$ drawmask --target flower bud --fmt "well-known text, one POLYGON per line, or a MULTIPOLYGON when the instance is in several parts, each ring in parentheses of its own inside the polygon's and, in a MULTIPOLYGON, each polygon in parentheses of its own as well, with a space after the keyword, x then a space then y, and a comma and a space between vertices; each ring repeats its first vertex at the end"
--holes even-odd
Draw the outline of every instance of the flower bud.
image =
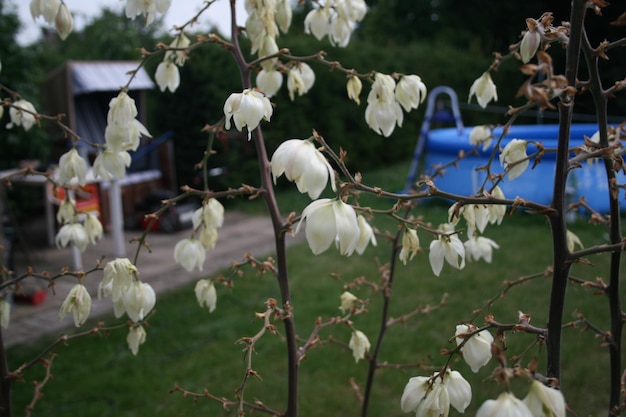
POLYGON ((360 99, 359 97, 362 90, 362 83, 359 77, 351 75, 352 76, 348 76, 348 79, 346 87, 348 96, 348 98, 354 101, 360 106, 360 99))
POLYGON ((376 236, 373 229, 362 215, 358 215, 357 220, 359 227, 359 239, 355 248, 356 252, 360 255, 364 252, 368 244, 371 242, 372 246, 377 246, 376 236))
POLYGON ((60 37, 63 41, 68 37, 71 32, 73 28, 73 19, 71 14, 68 8, 64 2, 61 2, 61 4, 56 15, 55 20, 55 26, 60 37))

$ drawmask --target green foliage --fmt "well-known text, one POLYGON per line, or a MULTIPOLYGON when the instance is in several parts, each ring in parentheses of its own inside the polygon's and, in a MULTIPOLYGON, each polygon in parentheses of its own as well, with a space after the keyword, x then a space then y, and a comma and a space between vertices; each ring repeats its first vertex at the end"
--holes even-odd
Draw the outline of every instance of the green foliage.
MULTIPOLYGON (((58 348, 52 371, 57 376, 48 383, 33 415, 60 416, 75 414, 83 416, 115 415, 119 416, 234 415, 236 410, 224 411, 218 403, 202 398, 195 402, 179 393, 168 394, 175 384, 200 393, 205 387, 213 394, 232 398, 245 369, 237 339, 255 334, 263 324, 253 317, 252 311, 263 311, 263 301, 279 295, 270 274, 260 276, 247 268, 244 276, 236 279, 234 289, 218 287, 218 308, 211 314, 196 305, 192 286, 159 296, 156 313, 150 321, 147 340, 136 357, 129 352, 125 340, 126 329, 107 336, 91 336, 58 348)), ((392 316, 396 318, 420 306, 436 306, 445 292, 449 294, 445 306, 391 327, 383 345, 381 360, 391 364, 408 363, 441 366, 444 360, 439 351, 454 346, 449 342, 459 319, 466 319, 489 298, 499 294, 505 280, 515 280, 519 275, 537 272, 550 263, 550 242, 544 238, 550 229, 542 217, 519 213, 506 219, 501 227, 488 228, 486 235, 501 244, 492 264, 469 263, 462 274, 446 265, 441 277, 432 276, 425 252, 406 266, 399 265, 392 295, 392 316)), ((297 331, 302 338, 307 337, 319 315, 324 320, 338 315, 339 297, 345 284, 361 276, 377 284, 380 279, 377 267, 388 260, 389 246, 381 236, 378 248, 368 248, 364 256, 341 257, 334 249, 313 258, 305 243, 289 249, 293 302, 299 324, 297 331), (329 277, 329 271, 337 271, 337 276, 329 277)), ((355 363, 346 345, 351 333, 347 327, 340 325, 322 330, 320 346, 311 350, 301 364, 301 415, 357 416, 358 401, 348 381, 354 376, 356 384, 363 384, 367 367, 364 362, 355 363)), ((563 389, 569 405, 581 415, 588 415, 601 408, 606 401, 600 389, 591 397, 582 381, 602 381, 606 353, 592 333, 569 327, 565 332, 564 373, 577 376, 565 379, 563 389), (583 344, 592 347, 583 360, 576 356, 583 344)), ((281 409, 284 399, 284 347, 281 337, 268 334, 259 341, 252 364, 263 380, 250 380, 245 393, 247 399, 257 398, 269 406, 281 409)), ((474 321, 478 326, 489 312, 504 324, 517 322, 517 309, 530 314, 538 327, 545 324, 550 278, 537 278, 516 287, 485 310, 474 321)), ((378 369, 370 415, 402 416, 398 401, 409 377, 432 374, 432 369, 382 367, 378 369)), ((484 380, 496 366, 494 361, 475 375, 458 357, 451 365, 468 379, 474 389, 472 402, 466 413, 472 416, 482 401, 497 396, 501 388, 484 380)), ((584 287, 570 286, 571 300, 566 309, 570 321, 579 310, 603 329, 606 318, 600 298, 584 287)), ((354 325, 374 340, 382 297, 367 285, 351 289, 357 296, 368 301, 368 315, 353 317, 354 325)), ((26 381, 15 383, 15 406, 18 413, 32 397, 32 388, 28 381, 43 379, 42 367, 27 372, 26 381)), ((506 337, 507 354, 521 354, 535 337, 519 331, 506 337)), ((403 177, 406 163, 391 169, 371 172, 381 186, 393 187, 398 176, 403 177)), ((17 347, 9 352, 10 366, 15 367, 43 348, 44 344, 17 347)), ((585 244, 597 243, 598 228, 587 224, 572 225, 585 244)), ((426 205, 418 211, 430 219, 444 221, 447 215, 446 206, 426 205)), ((592 279, 606 273, 605 268, 579 265, 574 272, 576 276, 592 279)), ((524 367, 535 356, 542 362, 543 350, 537 345, 522 359, 524 367)), ((525 387, 520 382, 511 388, 520 396, 525 395, 525 387)), ((375 223, 380 229, 395 225, 385 219, 375 223)), ((430 236, 420 233, 423 247, 429 242, 430 236)), ((605 263, 595 256, 592 261, 600 265, 605 263)))

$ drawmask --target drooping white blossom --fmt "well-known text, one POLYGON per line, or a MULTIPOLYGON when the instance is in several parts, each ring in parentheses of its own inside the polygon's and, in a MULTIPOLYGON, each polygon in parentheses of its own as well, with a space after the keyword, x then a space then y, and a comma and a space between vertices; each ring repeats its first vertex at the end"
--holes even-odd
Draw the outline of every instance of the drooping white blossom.
POLYGON ((105 265, 103 272, 103 278, 98 288, 98 296, 112 296, 115 317, 120 318, 125 312, 123 300, 124 295, 136 278, 138 273, 136 266, 126 258, 116 258, 105 265))
POLYGON ((250 89, 244 89, 242 93, 235 93, 231 94, 224 104, 225 124, 225 129, 230 129, 231 123, 231 117, 234 122, 236 128, 241 132, 245 126, 248 131, 248 139, 251 139, 251 133, 259 124, 262 119, 269 121, 273 112, 272 106, 268 98, 258 91, 250 89))
POLYGON ((177 243, 174 249, 174 255, 175 261, 185 268, 189 272, 196 268, 202 271, 206 255, 206 250, 201 241, 193 238, 189 238, 181 240, 177 243))
POLYGON ((444 259, 452 266, 457 269, 463 269, 465 265, 465 249, 463 244, 456 233, 454 233, 454 226, 451 224, 440 225, 441 234, 439 234, 437 239, 433 240, 430 244, 429 261, 434 274, 438 277, 443 267, 444 259))
POLYGON ((79 154, 75 147, 71 149, 60 157, 59 164, 58 177, 57 179, 60 185, 68 185, 72 179, 76 178, 80 185, 85 185, 86 181, 87 168, 87 162, 79 154))
POLYGON ((485 125, 480 125, 472 128, 469 135, 469 144, 476 146, 482 145, 482 150, 484 151, 488 150, 491 144, 493 137, 491 129, 485 125))
POLYGON ((12 103, 12 106, 9 108, 10 122, 5 126, 9 129, 15 126, 22 126, 27 132, 36 122, 36 116, 32 113, 36 114, 36 110, 33 104, 25 100, 21 99, 12 103))
MULTIPOLYGON (((484 330, 471 336, 465 343, 461 349, 462 354, 465 361, 475 373, 482 367, 486 365, 492 357, 491 346, 494 340, 489 331, 484 330)), ((457 346, 463 342, 464 338, 458 336, 460 335, 474 331, 476 327, 472 325, 470 326, 463 324, 461 325, 457 325, 455 333, 457 346)))
POLYGON ((351 349, 356 362, 358 363, 359 360, 364 359, 367 352, 369 352, 371 345, 369 340, 363 332, 358 330, 353 330, 351 338, 349 342, 349 348, 351 349))
POLYGON ((536 380, 533 380, 530 387, 529 392, 523 401, 531 412, 534 417, 566 417, 566 407, 564 397, 561 391, 547 386, 536 380))
POLYGON ((117 152, 110 149, 106 149, 99 153, 94 162, 93 168, 94 176, 105 180, 122 179, 125 177, 126 169, 131 163, 131 157, 129 153, 125 151, 121 151, 117 152))
POLYGON ((212 280, 206 279, 202 279, 197 282, 194 291, 198 302, 201 308, 206 306, 209 310, 209 312, 213 312, 216 307, 217 295, 215 287, 212 280))
POLYGON ((407 113, 413 109, 417 109, 419 105, 425 100, 427 93, 426 85, 422 81, 420 77, 416 75, 403 75, 398 82, 395 88, 395 95, 396 99, 401 105, 407 113))
POLYGON ((185 63, 188 57, 188 51, 184 50, 184 49, 189 47, 190 43, 189 37, 188 39, 183 32, 180 32, 174 39, 168 47, 176 49, 166 51, 165 55, 164 60, 174 61, 175 64, 182 67, 185 63))
POLYGON ((321 40, 328 34, 330 18, 330 9, 326 6, 327 2, 324 6, 318 7, 311 10, 306 16, 304 21, 305 31, 306 34, 312 34, 317 40, 321 40))
POLYGON ((344 47, 348 46, 353 29, 351 22, 346 18, 340 15, 332 20, 329 27, 328 32, 330 42, 333 46, 344 47))
POLYGON ((354 307, 355 303, 358 299, 355 295, 348 291, 344 291, 341 295, 340 297, 341 305, 339 308, 343 313, 345 313, 349 311, 354 307))
POLYGON ((527 19, 528 30, 524 34, 521 41, 519 51, 522 61, 525 64, 529 62, 535 54, 540 46, 541 40, 541 36, 539 22, 533 19, 527 19))
POLYGON ((303 222, 306 218, 306 230, 305 234, 307 242, 312 251, 316 255, 322 253, 334 242, 337 244, 341 254, 348 256, 352 254, 356 248, 360 234, 356 213, 352 207, 340 200, 328 199, 319 199, 311 203, 303 210, 300 222, 295 230, 297 234, 303 222))
POLYGON ((138 120, 134 119, 132 121, 126 124, 122 125, 115 123, 109 123, 105 129, 105 140, 107 147, 111 152, 134 151, 140 146, 140 137, 143 136, 149 137, 151 136, 145 127, 138 120))
POLYGON ((315 73, 309 65, 305 63, 299 63, 298 65, 289 69, 287 77, 287 86, 290 98, 293 102, 296 92, 299 97, 300 96, 307 93, 312 87, 315 81, 315 73))
POLYGON ((61 306, 59 313, 60 320, 64 318, 66 314, 71 312, 73 315, 74 323, 77 328, 85 322, 89 316, 91 309, 92 302, 90 294, 84 285, 79 283, 73 286, 61 306))
POLYGON ((109 110, 107 114, 107 123, 115 123, 122 126, 128 125, 136 118, 138 113, 135 102, 126 92, 122 91, 117 96, 110 100, 109 105, 109 110))
POLYGON ((500 162, 507 173, 508 179, 512 180, 518 177, 526 170, 529 164, 528 156, 526 152, 527 146, 527 141, 518 139, 513 139, 505 146, 500 155, 500 162))
POLYGON ((287 33, 289 29, 291 24, 293 11, 289 0, 277 0, 276 7, 276 12, 275 17, 276 21, 282 33, 287 33))
POLYGON ((165 60, 160 63, 157 67, 155 74, 155 80, 161 91, 163 92, 168 88, 172 93, 176 91, 180 84, 180 75, 178 67, 173 61, 165 60))
MULTIPOLYGON (((489 220, 490 225, 495 223, 499 225, 501 224, 503 219, 506 214, 507 206, 503 204, 488 204, 489 220)), ((494 198, 501 200, 506 198, 500 187, 496 186, 492 191, 491 195, 494 198)))
POLYGON ((269 98, 273 97, 280 89, 282 85, 283 81, 283 77, 281 72, 274 69, 267 71, 263 68, 257 75, 256 80, 256 84, 258 89, 260 90, 269 98))
POLYGON ((127 337, 127 344, 132 353, 136 356, 139 350, 140 345, 144 343, 146 339, 146 334, 145 330, 142 325, 138 324, 133 324, 130 328, 127 337))
POLYGON ((533 417, 533 415, 525 403, 517 398, 511 392, 504 392, 500 394, 496 400, 487 400, 477 409, 476 417, 533 417))
POLYGON ((355 250, 359 255, 363 254, 369 243, 373 246, 377 246, 376 236, 372 227, 362 215, 358 215, 357 220, 360 232, 358 241, 355 250))
POLYGON ((57 233, 55 240, 57 247, 66 247, 71 244, 78 248, 80 252, 84 252, 89 242, 89 238, 83 226, 78 223, 72 223, 70 224, 66 224, 61 227, 57 233))
POLYGON ((310 140, 290 139, 283 142, 276 150, 272 156, 271 161, 271 168, 274 181, 284 173, 286 178, 290 181, 295 182, 298 189, 301 193, 308 193, 311 199, 317 199, 322 192, 326 187, 329 177, 333 191, 336 191, 334 172, 329 163, 323 155, 310 140))
POLYGON ((150 284, 136 280, 127 288, 127 289, 123 296, 123 302, 124 308, 129 318, 134 322, 140 322, 145 318, 155 305, 156 299, 156 295, 154 290, 150 284))
POLYGON ((84 227, 88 238, 91 243, 95 245, 98 240, 102 238, 103 234, 103 227, 100 221, 97 216, 93 215, 94 214, 87 213, 84 223, 84 227))
POLYGON ((384 74, 376 73, 374 82, 367 98, 368 105, 365 114, 365 118, 368 125, 376 132, 386 137, 390 136, 397 124, 401 128, 403 121, 403 113, 400 105, 395 98, 395 82, 391 76, 384 74))
POLYGON ((402 245, 401 250, 399 254, 399 258, 405 266, 408 261, 412 260, 417 253, 420 249, 420 243, 419 238, 415 229, 405 228, 402 239, 402 245))
POLYGON ((217 199, 212 198, 207 201, 203 202, 203 206, 196 210, 192 215, 192 223, 194 231, 197 234, 198 238, 206 250, 211 249, 216 245, 218 237, 217 229, 223 225, 224 219, 224 207, 217 199))
POLYGON ((488 263, 491 263, 492 257, 493 249, 499 249, 499 245, 491 239, 481 236, 471 235, 468 240, 464 242, 464 245, 467 257, 471 260, 478 261, 482 258, 488 263))
POLYGON ((67 197, 59 204, 59 208, 57 212, 56 218, 58 223, 61 224, 71 223, 75 218, 76 212, 75 202, 67 197))
POLYGON ((53 23, 58 12, 61 4, 60 0, 31 0, 30 5, 30 10, 33 20, 35 20, 39 17, 42 16, 47 23, 53 23))
POLYGON ((496 101, 498 100, 496 87, 492 80, 489 72, 484 72, 479 78, 475 80, 470 89, 468 103, 475 94, 477 100, 479 104, 482 108, 486 108, 489 102, 493 100, 496 101))

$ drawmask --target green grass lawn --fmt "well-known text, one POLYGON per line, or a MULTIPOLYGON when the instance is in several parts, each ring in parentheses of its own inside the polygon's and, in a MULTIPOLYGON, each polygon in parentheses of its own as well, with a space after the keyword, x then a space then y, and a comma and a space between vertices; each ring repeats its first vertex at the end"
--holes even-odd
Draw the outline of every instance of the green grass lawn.
MULTIPOLYGON (((115 332, 107 337, 92 336, 73 341, 57 349, 53 369, 54 379, 48 383, 32 416, 149 416, 236 415, 236 410, 224 411, 219 403, 206 399, 194 400, 169 392, 176 383, 190 391, 201 392, 205 388, 216 395, 232 398, 245 370, 241 346, 234 343, 241 337, 254 335, 262 324, 252 313, 263 311, 263 303, 270 297, 279 298, 276 283, 270 275, 261 276, 247 269, 245 275, 236 279, 234 289, 218 288, 218 308, 213 314, 197 306, 192 286, 159 296, 154 316, 150 321, 147 340, 136 357, 131 354, 125 343, 126 331, 115 332)), ((488 299, 500 292, 503 281, 544 270, 551 263, 549 227, 543 218, 519 212, 498 227, 489 226, 484 234, 500 244, 492 264, 470 262, 462 272, 445 265, 440 278, 432 274, 425 251, 406 266, 399 265, 394 287, 392 315, 398 317, 420 306, 437 304, 445 292, 449 294, 445 307, 390 328, 380 360, 395 364, 420 362, 440 367, 446 359, 440 355, 441 348, 449 348, 456 324, 468 317, 488 299)), ((297 332, 301 338, 307 338, 317 317, 324 319, 338 315, 339 298, 344 284, 362 276, 374 283, 380 282, 378 266, 389 262, 390 247, 381 236, 377 248, 370 247, 363 256, 341 257, 335 249, 314 257, 305 243, 289 248, 289 259, 297 332)), ((338 343, 328 342, 329 338, 347 344, 351 333, 345 325, 339 325, 322 331, 321 336, 327 343, 311 351, 301 365, 301 416, 345 417, 359 415, 359 403, 348 381, 354 377, 357 384, 364 384, 367 365, 363 360, 356 365, 350 351, 338 343)), ((607 402, 606 385, 607 355, 592 332, 583 332, 579 329, 566 329, 564 334, 563 387, 567 402, 580 416, 603 413, 607 402)), ((268 334, 260 340, 252 363, 263 381, 252 380, 246 387, 246 400, 259 399, 274 409, 283 410, 286 379, 282 337, 268 334)), ((516 322, 518 311, 531 314, 535 325, 543 326, 546 320, 550 279, 540 278, 518 286, 498 301, 474 322, 479 326, 488 311, 500 322, 516 322)), ((378 371, 370 416, 402 416, 398 401, 409 377, 430 373, 416 368, 386 369, 378 371)), ((579 311, 605 330, 608 324, 605 300, 589 289, 571 285, 565 316, 573 320, 579 311)), ((493 382, 484 382, 496 365, 492 362, 475 375, 462 360, 453 364, 472 384, 474 396, 467 413, 473 414, 484 399, 495 397, 501 389, 493 382)), ((375 341, 381 307, 381 296, 366 285, 352 291, 358 296, 369 301, 369 313, 354 318, 355 326, 375 341)), ((26 373, 26 381, 15 384, 14 404, 19 416, 32 396, 31 381, 43 378, 42 366, 26 373)), ((407 163, 371 174, 382 186, 397 189, 402 187, 407 163)), ((606 255, 591 258, 593 265, 574 266, 573 274, 589 279, 605 275, 606 255)), ((586 246, 603 241, 604 229, 583 223, 571 225, 586 246)), ((521 353, 534 339, 533 335, 508 333, 506 353, 509 357, 521 353)), ((36 354, 42 345, 17 347, 9 351, 10 366, 15 367, 36 354)), ((425 205, 418 210, 435 224, 445 222, 447 206, 425 205)), ((535 357, 539 360, 539 371, 545 368, 542 348, 535 347, 522 362, 524 366, 535 357)), ((304 206, 309 200, 291 192, 282 192, 279 199, 304 206)), ((396 226, 386 218, 374 221, 379 228, 396 226)), ((512 386, 519 395, 525 395, 523 383, 512 386)), ((387 204, 370 198, 361 200, 363 204, 387 204)), ((431 238, 420 232, 423 247, 427 247, 431 238)), ((364 182, 371 184, 370 176, 364 176, 364 182)))

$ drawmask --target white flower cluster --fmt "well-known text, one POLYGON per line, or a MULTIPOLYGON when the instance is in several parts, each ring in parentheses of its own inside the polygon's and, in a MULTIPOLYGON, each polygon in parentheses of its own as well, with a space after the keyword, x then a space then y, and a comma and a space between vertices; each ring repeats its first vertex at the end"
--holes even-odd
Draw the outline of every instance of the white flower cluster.
POLYGON ((106 180, 119 179, 124 178, 126 167, 130 166, 131 161, 131 157, 128 151, 134 151, 139 147, 141 135, 151 137, 148 131, 139 120, 136 119, 138 112, 134 101, 124 90, 118 94, 119 95, 110 101, 105 132, 105 148, 99 153, 94 162, 94 175, 106 180))
MULTIPOLYGON (((401 128, 403 121, 403 116, 402 107, 407 112, 417 108, 425 99, 427 92, 426 86, 418 75, 402 75, 397 85, 392 76, 376 72, 373 84, 367 99, 368 103, 365 114, 365 118, 368 125, 376 132, 386 137, 390 136, 394 130, 397 124, 401 128)), ((351 96, 351 87, 348 85, 349 96, 351 96)), ((349 83, 354 81, 349 78, 349 83)), ((358 88, 358 85, 352 88, 358 88)))
POLYGON ((357 24, 364 18, 367 12, 367 6, 364 0, 327 0, 314 3, 317 5, 305 16, 305 33, 312 34, 319 40, 323 39, 327 34, 332 45, 341 47, 345 47, 349 42, 352 33, 357 24))
POLYGON ((423 417, 440 416, 447 417, 451 404, 458 412, 463 413, 471 401, 472 393, 471 386, 462 376, 458 371, 445 370, 445 373, 436 373, 429 377, 421 376, 410 378, 405 388, 401 398, 401 408, 404 413, 415 412, 416 417, 423 417))
POLYGON ((156 300, 155 290, 147 283, 138 280, 138 269, 126 258, 118 258, 106 264, 103 273, 103 279, 99 285, 98 295, 112 298, 115 317, 119 318, 126 314, 133 323, 127 337, 127 343, 133 354, 137 355, 139 347, 145 340, 146 334, 141 323, 154 307, 156 300))
POLYGON ((217 229, 223 225, 224 217, 224 207, 216 198, 211 198, 202 205, 203 206, 195 211, 192 216, 193 232, 192 237, 179 241, 174 248, 174 255, 175 261, 188 271, 192 271, 196 268, 202 271, 206 255, 206 251, 215 247, 218 237, 217 229))
POLYGON ((41 16, 46 22, 51 24, 54 23, 57 32, 62 40, 65 40, 71 32, 73 28, 73 18, 66 4, 61 0, 31 0, 30 7, 31 14, 34 20, 41 16))

